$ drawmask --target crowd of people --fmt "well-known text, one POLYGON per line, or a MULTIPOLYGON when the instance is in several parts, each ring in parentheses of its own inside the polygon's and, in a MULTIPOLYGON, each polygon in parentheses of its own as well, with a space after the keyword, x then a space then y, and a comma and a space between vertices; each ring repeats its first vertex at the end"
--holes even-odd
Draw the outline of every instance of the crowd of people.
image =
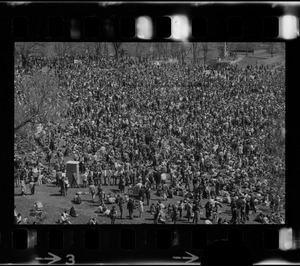
MULTIPOLYGON (((138 60, 134 58, 93 60, 84 56, 78 56, 76 63, 71 55, 63 58, 43 58, 31 57, 28 68, 16 67, 15 72, 16 79, 24 74, 28 75, 46 66, 58 75, 61 93, 68 101, 68 110, 60 122, 50 122, 44 126, 42 132, 31 141, 37 144, 32 157, 25 153, 15 158, 15 172, 19 179, 22 193, 26 195, 26 182, 30 183, 31 194, 34 194, 35 184, 47 176, 61 187, 61 193, 65 194, 68 188, 79 184, 69 184, 65 176, 66 164, 65 157, 79 162, 82 187, 88 187, 93 199, 99 194, 100 212, 110 216, 113 224, 117 215, 116 206, 108 212, 106 204, 112 196, 103 194, 103 186, 118 186, 119 194, 113 196, 121 217, 126 202, 130 220, 135 207, 142 218, 145 206, 149 206, 149 210, 153 216, 154 223, 166 222, 168 217, 175 223, 181 220, 185 210, 188 221, 199 223, 201 213, 205 219, 205 223, 244 223, 249 220, 249 216, 256 214, 256 206, 262 204, 270 208, 271 212, 257 214, 257 221, 264 223, 281 223, 284 219, 281 213, 284 207, 285 161, 284 147, 285 109, 285 75, 284 68, 270 69, 265 66, 250 66, 246 68, 240 68, 236 65, 228 65, 224 67, 215 67, 197 64, 185 65, 177 62, 167 63, 154 63, 151 59, 138 60), (140 192, 137 205, 127 196, 127 189, 140 184, 140 192), (231 206, 232 219, 227 221, 218 218, 223 204, 231 206), (183 198, 175 204, 165 205, 161 201, 179 196, 183 198), (161 200, 156 203, 148 204, 154 194, 161 196, 161 200)), ((94 216, 88 223, 96 224, 98 219, 94 216)))

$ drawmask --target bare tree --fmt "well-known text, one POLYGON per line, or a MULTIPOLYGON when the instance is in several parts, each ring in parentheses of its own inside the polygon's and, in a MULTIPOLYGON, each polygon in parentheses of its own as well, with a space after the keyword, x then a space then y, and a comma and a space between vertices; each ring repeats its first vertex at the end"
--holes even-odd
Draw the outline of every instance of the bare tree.
POLYGON ((155 56, 154 57, 159 60, 161 60, 161 58, 164 58, 166 60, 169 56, 170 53, 168 51, 173 49, 171 48, 172 49, 168 49, 168 43, 155 43, 153 48, 153 52, 155 56))
POLYGON ((193 61, 193 64, 196 64, 197 60, 198 48, 198 43, 194 42, 192 44, 193 61))
POLYGON ((208 63, 207 62, 208 56, 209 50, 210 52, 209 46, 207 42, 202 42, 204 43, 201 43, 203 54, 204 64, 208 63))
POLYGON ((179 48, 180 50, 179 43, 175 42, 171 43, 170 44, 169 50, 170 52, 170 56, 173 58, 179 59, 180 57, 180 53, 179 48))
POLYGON ((273 58, 274 52, 275 54, 275 50, 274 43, 272 42, 270 42, 268 46, 268 49, 270 53, 272 58, 273 58))
POLYGON ((142 43, 135 43, 135 56, 140 60, 141 60, 143 56, 147 56, 146 53, 147 53, 145 45, 142 43))
POLYGON ((99 60, 100 56, 101 58, 101 51, 102 53, 101 49, 102 51, 101 47, 102 49, 102 44, 100 42, 96 42, 95 45, 95 55, 98 60, 99 60))
POLYGON ((116 60, 119 61, 119 59, 120 53, 119 55, 120 51, 120 48, 122 44, 122 42, 113 42, 113 48, 114 46, 116 60))
POLYGON ((20 42, 15 44, 15 56, 20 56, 21 58, 22 67, 25 68, 28 66, 28 61, 30 54, 31 54, 36 51, 40 49, 38 48, 44 48, 45 46, 45 44, 44 43, 34 42, 20 42))
POLYGON ((28 75, 15 77, 15 89, 14 112, 14 131, 17 132, 28 124, 32 124, 39 123, 44 124, 50 121, 58 121, 64 114, 67 108, 67 101, 60 91, 57 78, 52 74, 40 71, 31 76, 28 75))
POLYGON ((183 43, 180 43, 179 53, 180 57, 181 58, 178 58, 181 63, 185 63, 185 59, 187 56, 191 51, 191 47, 190 47, 183 43))
POLYGON ((60 43, 59 44, 58 42, 54 44, 54 50, 57 55, 57 56, 62 57, 66 55, 66 53, 70 51, 70 46, 69 48, 67 44, 62 42, 60 43))
POLYGON ((246 57, 248 57, 249 44, 247 41, 245 44, 246 53, 246 57))
POLYGON ((104 56, 105 51, 104 43, 99 42, 96 42, 92 43, 88 43, 86 44, 88 51, 89 55, 95 60, 98 60, 99 63, 99 61, 102 56, 104 56))

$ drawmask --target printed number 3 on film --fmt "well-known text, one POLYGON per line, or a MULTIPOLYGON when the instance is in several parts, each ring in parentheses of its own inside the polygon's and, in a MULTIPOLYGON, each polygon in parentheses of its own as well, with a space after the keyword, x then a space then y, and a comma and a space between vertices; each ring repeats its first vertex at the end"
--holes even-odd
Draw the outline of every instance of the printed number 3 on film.
MULTIPOLYGON (((48 257, 40 258, 42 257, 37 257, 36 260, 45 261, 49 261, 48 264, 53 264, 61 260, 62 259, 58 256, 52 253, 48 252, 48 256, 49 255, 52 257, 48 257)), ((68 261, 64 264, 69 265, 74 265, 75 263, 75 256, 73 254, 70 254, 66 255, 66 257, 68 261)))
POLYGON ((64 264, 71 265, 75 264, 75 256, 73 254, 68 254, 66 257, 68 260, 69 261, 64 264))

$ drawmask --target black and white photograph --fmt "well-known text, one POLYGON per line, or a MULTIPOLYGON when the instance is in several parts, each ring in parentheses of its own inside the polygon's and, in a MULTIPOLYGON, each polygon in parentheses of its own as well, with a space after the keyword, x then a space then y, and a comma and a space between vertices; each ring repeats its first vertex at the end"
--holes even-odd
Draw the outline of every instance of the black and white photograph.
POLYGON ((14 208, 15 224, 67 224, 95 225, 110 224, 172 224, 202 225, 285 224, 285 123, 286 93, 285 42, 279 42, 15 42, 14 53, 14 208))

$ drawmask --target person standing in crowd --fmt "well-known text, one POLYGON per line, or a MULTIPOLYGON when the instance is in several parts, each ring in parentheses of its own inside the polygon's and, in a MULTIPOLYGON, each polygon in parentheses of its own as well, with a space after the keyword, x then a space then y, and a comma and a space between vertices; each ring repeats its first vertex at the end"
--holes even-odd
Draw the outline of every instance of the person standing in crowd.
POLYGON ((103 202, 103 191, 100 181, 97 188, 97 194, 99 198, 99 204, 101 205, 103 202))
POLYGON ((208 201, 207 202, 204 207, 206 211, 206 219, 209 220, 211 216, 212 212, 212 208, 213 208, 211 201, 210 200, 208 201))
POLYGON ((144 203, 142 197, 141 197, 139 201, 139 218, 142 218, 142 215, 144 211, 144 205, 143 207, 144 203))
POLYGON ((172 216, 172 221, 175 225, 177 223, 179 211, 178 213, 178 207, 176 205, 172 205, 172 211, 171 218, 172 216))
POLYGON ((139 196, 142 200, 144 202, 146 195, 146 189, 144 185, 143 184, 139 190, 139 196))
POLYGON ((113 206, 111 212, 110 210, 110 214, 111 224, 115 224, 115 221, 117 213, 115 206, 113 206))
POLYGON ((23 169, 20 174, 20 178, 21 194, 22 196, 26 196, 26 191, 25 176, 25 172, 23 169))
POLYGON ((117 182, 118 184, 119 174, 119 170, 116 168, 112 176, 112 185, 117 186, 118 185, 117 182))
POLYGON ((159 203, 157 203, 156 207, 155 205, 154 220, 154 224, 158 224, 159 216, 160 218, 160 213, 161 209, 159 203))
POLYGON ((148 178, 146 178, 145 187, 146 192, 146 196, 147 206, 149 206, 149 204, 151 197, 151 184, 148 178))
POLYGON ((26 186, 25 181, 26 180, 22 179, 20 184, 21 186, 21 194, 22 196, 26 196, 26 186))
POLYGON ((200 219, 200 210, 199 203, 195 202, 194 201, 193 211, 194 215, 193 219, 193 223, 198 224, 198 223, 200 219))
POLYGON ((233 200, 231 204, 231 209, 232 215, 231 222, 232 224, 236 224, 237 220, 237 214, 238 216, 237 211, 237 209, 236 200, 233 200))
POLYGON ((29 180, 30 180, 29 186, 31 191, 31 195, 34 195, 35 191, 35 184, 34 177, 35 176, 31 175, 29 180))
POLYGON ((61 181, 61 196, 62 194, 65 198, 66 197, 68 193, 69 181, 67 177, 68 176, 64 176, 61 181))
POLYGON ((109 181, 108 182, 109 178, 109 171, 107 166, 104 166, 103 175, 102 173, 104 185, 107 186, 109 181))
POLYGON ((96 189, 95 187, 93 178, 90 177, 89 180, 89 191, 92 197, 92 202, 95 202, 96 189))
POLYGON ((122 194, 122 191, 124 194, 125 186, 125 180, 123 176, 120 176, 119 179, 119 185, 118 183, 119 190, 122 194))
POLYGON ((186 217, 188 221, 189 222, 192 217, 192 203, 191 205, 190 201, 187 201, 185 205, 186 210, 187 212, 186 217))
POLYGON ((242 222, 244 222, 244 216, 245 202, 244 197, 241 196, 240 195, 236 201, 237 218, 237 223, 240 224, 242 222))
POLYGON ((250 207, 250 202, 248 198, 247 199, 245 205, 245 220, 248 221, 249 221, 249 217, 250 207))
POLYGON ((61 168, 57 173, 55 170, 56 174, 56 184, 58 187, 62 179, 62 173, 61 168))
POLYGON ((77 175, 75 170, 73 170, 72 173, 72 181, 71 186, 73 189, 74 185, 76 188, 79 188, 79 186, 77 182, 77 175))
POLYGON ((123 219, 123 210, 125 202, 124 198, 123 197, 119 197, 118 200, 118 204, 120 212, 120 219, 123 219))
POLYGON ((64 179, 63 177, 60 181, 60 190, 61 196, 65 196, 65 184, 64 179))
POLYGON ((82 173, 81 176, 83 184, 83 188, 86 188, 87 186, 87 174, 86 173, 82 173))
POLYGON ((185 206, 183 200, 180 200, 178 207, 179 215, 179 219, 181 220, 182 219, 184 206, 185 206))
POLYGON ((135 207, 134 203, 132 199, 129 199, 129 202, 127 204, 127 208, 129 212, 129 219, 133 219, 133 212, 135 208, 135 207))

